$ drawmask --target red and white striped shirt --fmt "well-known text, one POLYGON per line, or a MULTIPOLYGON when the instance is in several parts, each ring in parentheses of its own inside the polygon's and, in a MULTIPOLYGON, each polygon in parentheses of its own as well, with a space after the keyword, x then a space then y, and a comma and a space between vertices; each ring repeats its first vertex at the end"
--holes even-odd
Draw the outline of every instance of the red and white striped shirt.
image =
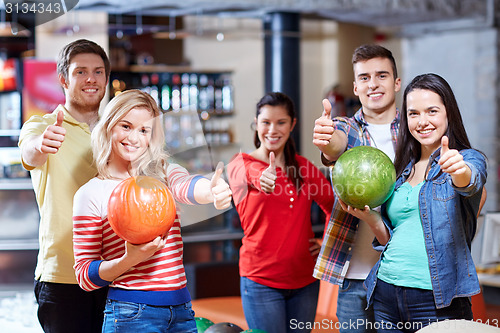
MULTIPOLYGON (((183 244, 180 232, 180 220, 178 211, 174 223, 168 235, 165 247, 158 251, 151 257, 145 261, 133 267, 110 283, 99 278, 98 271, 99 265, 102 260, 111 260, 121 257, 125 252, 125 241, 115 234, 110 225, 107 218, 107 207, 109 198, 115 187, 119 184, 120 180, 101 179, 93 178, 78 190, 74 197, 73 216, 73 235, 76 277, 79 284, 86 291, 94 290, 109 284, 111 288, 140 291, 174 291, 186 287, 186 280, 183 262, 183 244)), ((178 202, 189 204, 196 204, 193 193, 194 185, 201 176, 192 176, 181 166, 174 164, 170 164, 167 170, 167 175, 174 199, 178 202)))

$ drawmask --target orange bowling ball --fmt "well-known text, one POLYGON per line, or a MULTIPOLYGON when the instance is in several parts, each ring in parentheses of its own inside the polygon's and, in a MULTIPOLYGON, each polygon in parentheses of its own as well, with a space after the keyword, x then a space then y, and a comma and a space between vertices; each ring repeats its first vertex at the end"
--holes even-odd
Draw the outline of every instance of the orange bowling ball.
POLYGON ((158 236, 163 236, 167 235, 174 222, 176 214, 176 209, 173 197, 167 186, 159 180, 148 176, 136 176, 123 180, 113 191, 109 199, 108 206, 108 220, 115 233, 123 239, 134 244, 140 244, 148 242, 154 239, 158 236))

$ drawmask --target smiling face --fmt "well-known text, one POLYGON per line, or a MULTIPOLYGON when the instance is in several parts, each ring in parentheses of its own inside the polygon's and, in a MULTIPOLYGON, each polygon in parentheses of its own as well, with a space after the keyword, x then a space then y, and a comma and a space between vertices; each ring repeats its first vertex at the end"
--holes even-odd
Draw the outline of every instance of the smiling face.
POLYGON ((432 153, 440 147, 442 136, 446 133, 448 126, 447 111, 440 96, 433 91, 420 89, 415 89, 408 93, 406 99, 408 123, 408 128, 411 134, 422 146, 422 152, 432 153))
POLYGON ((256 120, 258 137, 261 143, 261 147, 267 151, 267 155, 271 151, 275 152, 275 154, 282 152, 287 141, 296 123, 296 119, 292 120, 287 111, 283 106, 277 106, 265 105, 260 108, 259 114, 256 120))
POLYGON ((395 99, 395 95, 401 88, 399 78, 394 78, 393 68, 390 60, 386 58, 374 58, 369 60, 355 63, 353 68, 355 77, 353 90, 355 95, 358 96, 363 108, 363 112, 368 115, 374 115, 382 113, 388 110, 395 112, 396 108, 395 99))
POLYGON ((152 136, 153 118, 151 111, 145 108, 133 108, 121 119, 117 123, 111 130, 111 140, 112 150, 110 158, 110 163, 129 165, 143 155, 147 150, 152 136))
POLYGON ((68 77, 65 79, 61 74, 59 77, 60 82, 64 89, 68 105, 71 110, 86 111, 97 111, 106 91, 107 77, 105 71, 104 61, 99 55, 91 53, 82 53, 74 56, 71 61, 68 71, 68 77))

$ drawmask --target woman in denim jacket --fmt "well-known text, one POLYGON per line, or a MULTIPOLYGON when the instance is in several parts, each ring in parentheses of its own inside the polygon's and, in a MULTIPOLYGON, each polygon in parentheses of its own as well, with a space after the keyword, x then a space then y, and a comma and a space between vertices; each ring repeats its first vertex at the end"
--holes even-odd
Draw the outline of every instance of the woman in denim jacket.
POLYGON ((373 245, 382 251, 380 258, 365 281, 368 303, 374 307, 375 315, 374 327, 379 332, 413 332, 435 321, 449 319, 473 319, 469 297, 480 292, 480 288, 470 250, 471 241, 475 233, 482 192, 486 179, 486 159, 483 154, 471 148, 455 97, 449 84, 441 77, 435 74, 424 74, 414 78, 404 91, 398 144, 395 162, 397 177, 394 193, 384 205, 380 214, 367 206, 362 210, 343 205, 345 210, 370 224, 377 238, 373 245))

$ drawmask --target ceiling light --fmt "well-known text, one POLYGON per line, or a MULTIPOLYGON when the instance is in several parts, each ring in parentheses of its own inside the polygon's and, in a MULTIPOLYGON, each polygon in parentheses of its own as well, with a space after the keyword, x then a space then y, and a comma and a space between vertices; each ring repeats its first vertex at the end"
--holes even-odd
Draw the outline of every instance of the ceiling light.
POLYGON ((138 35, 142 35, 143 31, 142 19, 142 15, 139 13, 137 13, 136 18, 136 32, 138 35))

